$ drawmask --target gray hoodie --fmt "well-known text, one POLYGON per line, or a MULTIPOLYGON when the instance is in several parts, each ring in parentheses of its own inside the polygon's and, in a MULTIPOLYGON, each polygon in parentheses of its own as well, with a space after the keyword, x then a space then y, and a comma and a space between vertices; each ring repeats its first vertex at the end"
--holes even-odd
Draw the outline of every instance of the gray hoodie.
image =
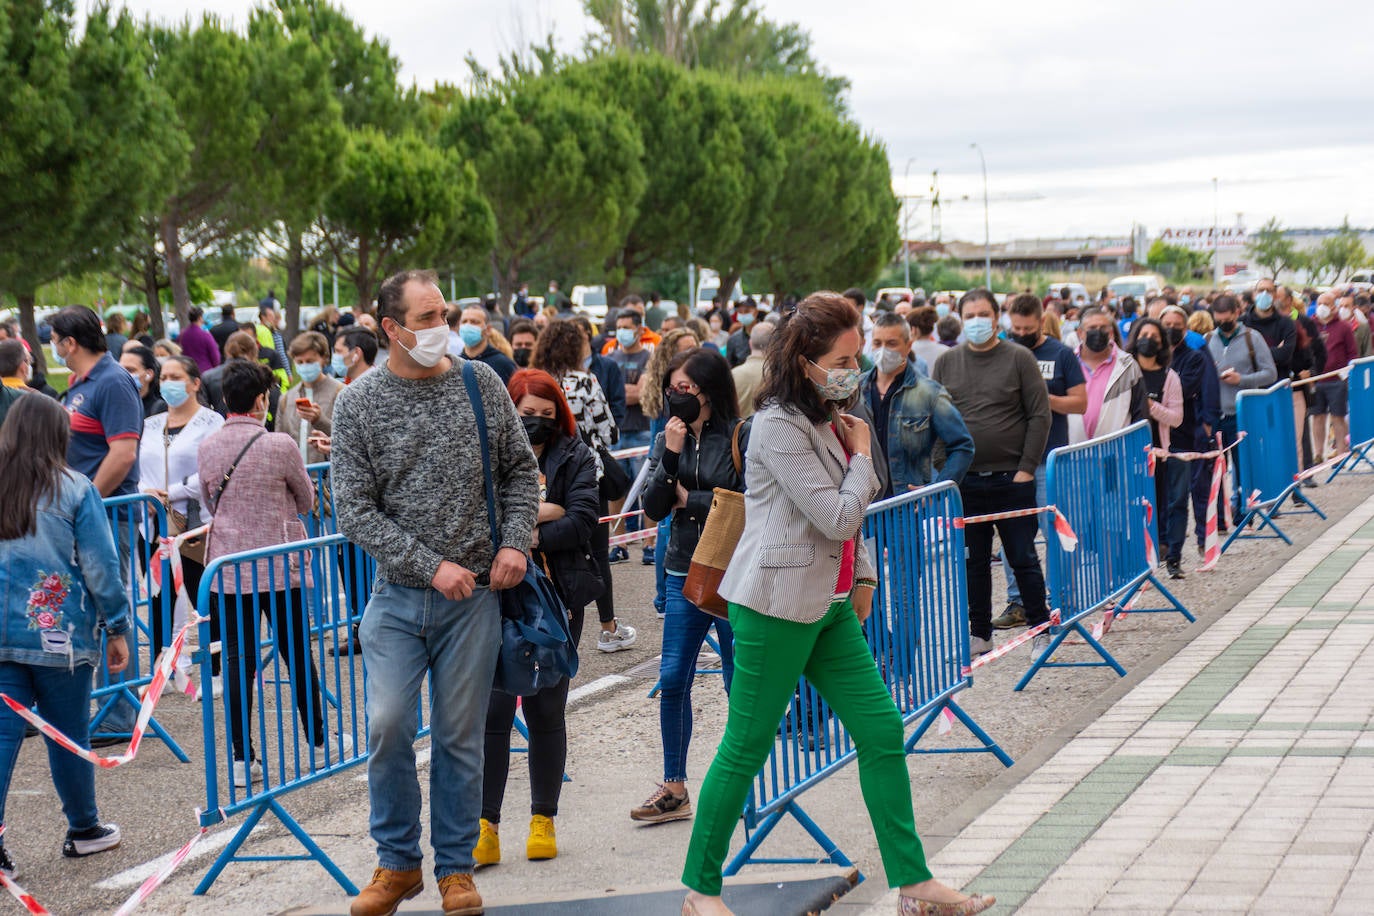
POLYGON ((1223 380, 1219 382, 1221 416, 1226 417, 1235 416, 1238 391, 1265 388, 1275 383, 1277 376, 1276 368, 1267 343, 1257 331, 1238 322, 1236 333, 1229 343, 1223 343, 1220 329, 1207 334, 1207 347, 1215 363, 1219 378, 1229 369, 1235 369, 1240 377, 1238 384, 1231 384, 1223 380))

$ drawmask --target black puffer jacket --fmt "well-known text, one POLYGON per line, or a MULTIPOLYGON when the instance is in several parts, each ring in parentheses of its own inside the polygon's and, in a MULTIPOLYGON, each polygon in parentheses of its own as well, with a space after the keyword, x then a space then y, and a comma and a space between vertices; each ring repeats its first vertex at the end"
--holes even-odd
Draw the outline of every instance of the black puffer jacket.
POLYGON ((664 465, 665 437, 661 432, 656 439, 651 454, 651 465, 643 495, 644 514, 651 520, 658 521, 673 513, 669 544, 665 559, 665 569, 673 573, 686 574, 710 509, 714 488, 719 487, 740 492, 745 490, 744 474, 736 468, 732 453, 732 435, 735 425, 743 424, 739 438, 741 460, 747 451, 749 428, 748 421, 736 420, 727 423, 712 417, 703 425, 700 442, 688 431, 674 474, 664 465), (679 482, 688 492, 685 508, 674 511, 679 482))
POLYGON ((599 519, 599 489, 595 459, 589 447, 577 439, 561 435, 549 444, 540 467, 545 480, 545 501, 562 506, 566 513, 563 518, 538 525, 539 543, 535 558, 546 563, 555 587, 569 609, 582 608, 602 595, 604 586, 590 552, 590 541, 599 519))

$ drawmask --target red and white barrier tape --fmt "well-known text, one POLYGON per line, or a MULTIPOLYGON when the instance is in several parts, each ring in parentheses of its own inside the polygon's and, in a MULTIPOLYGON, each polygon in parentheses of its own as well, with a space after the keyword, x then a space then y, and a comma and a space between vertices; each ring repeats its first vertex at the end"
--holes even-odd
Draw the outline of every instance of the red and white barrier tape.
POLYGON ((1294 477, 1294 481, 1303 481, 1323 473, 1349 457, 1351 453, 1350 450, 1339 454, 1317 465, 1299 472, 1294 477))
POLYGON ((623 545, 652 538, 657 535, 657 524, 650 527, 634 532, 628 532, 623 534, 612 536, 609 540, 609 546, 623 545))
POLYGON ((1056 507, 1052 506, 1039 507, 966 517, 954 520, 956 527, 966 527, 967 525, 985 523, 1014 518, 1053 513, 1054 517, 1054 528, 1063 549, 1067 552, 1074 552, 1078 544, 1078 539, 1067 519, 1056 507))
POLYGON ((1224 456, 1218 455, 1215 460, 1209 490, 1208 503, 1205 521, 1204 562, 1196 571, 1201 572, 1211 572, 1216 566, 1221 554, 1218 533, 1218 498, 1226 472, 1224 456))
POLYGON ((0 872, 0 882, 10 894, 24 907, 25 911, 36 916, 52 916, 49 911, 21 886, 12 879, 0 872))
POLYGON ((1291 388, 1296 388, 1316 383, 1334 377, 1347 377, 1349 373, 1349 366, 1304 379, 1291 382, 1291 388))
POLYGON ((1246 437, 1246 433, 1241 431, 1233 443, 1225 447, 1206 452, 1173 452, 1160 448, 1151 447, 1151 453, 1156 458, 1168 458, 1185 461, 1212 460, 1236 448, 1240 441, 1246 437))
POLYGON ((963 673, 966 677, 976 669, 991 663, 1030 641, 1053 626, 1058 626, 1060 622, 1060 611, 1056 609, 1051 612, 1049 620, 1029 629, 999 646, 993 650, 980 656, 972 661, 970 665, 963 669, 963 673))
POLYGON ((202 827, 186 844, 174 853, 172 857, 162 868, 145 880, 114 914, 114 916, 127 916, 152 895, 189 856, 193 849, 206 836, 207 828, 202 827))
MULTIPOLYGON (((60 747, 103 769, 114 769, 134 759, 163 690, 181 653, 190 630, 208 618, 200 618, 193 615, 177 633, 170 648, 159 655, 152 680, 145 690, 130 742, 124 753, 109 758, 81 746, 42 717, 4 693, 0 693, 0 699, 16 714, 28 722, 60 747)), ((180 546, 184 541, 202 534, 208 529, 208 525, 189 532, 185 532, 172 539, 163 539, 158 552, 170 549, 173 578, 178 595, 185 595, 180 554, 180 546)))
POLYGON ((610 452, 612 458, 619 460, 648 456, 650 450, 650 446, 642 446, 613 451, 610 452))

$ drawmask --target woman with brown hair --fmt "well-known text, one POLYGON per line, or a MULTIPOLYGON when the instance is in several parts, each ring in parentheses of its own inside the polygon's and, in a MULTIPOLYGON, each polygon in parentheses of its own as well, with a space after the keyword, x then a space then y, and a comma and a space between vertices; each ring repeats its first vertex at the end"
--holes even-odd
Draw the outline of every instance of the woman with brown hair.
POLYGON ((861 623, 870 615, 877 574, 860 535, 866 509, 879 490, 868 425, 845 412, 859 391, 860 314, 846 297, 818 292, 805 299, 775 334, 748 449, 745 529, 718 591, 727 601, 734 637, 734 671, 725 733, 699 795, 699 809, 682 877, 690 891, 682 907, 683 916, 723 916, 729 912, 720 899, 722 864, 752 781, 773 748, 778 725, 794 694, 799 675, 808 678, 843 723, 856 744, 861 787, 890 886, 901 888, 898 912, 907 916, 967 916, 992 906, 992 897, 963 895, 933 879, 915 828, 902 720, 865 639, 861 623))
MULTIPOLYGON (((590 344, 582 330, 570 320, 553 320, 539 336, 531 361, 532 367, 543 370, 560 382, 583 441, 592 449, 599 481, 603 471, 600 449, 609 450, 617 441, 619 433, 604 393, 595 376, 584 368, 591 358, 590 344)), ((592 547, 606 591, 598 601, 598 615, 601 628, 597 647, 605 653, 631 648, 637 639, 635 628, 617 622, 611 593, 612 581, 609 559, 609 529, 605 524, 598 524, 592 540, 592 547)), ((608 506, 603 495, 598 511, 604 516, 608 506)))
MULTIPOLYGON (((0 431, 0 480, 5 481, 5 498, 0 501, 0 600, 9 613, 0 622, 0 690, 27 708, 37 704, 40 715, 82 747, 89 745, 89 706, 94 667, 104 658, 112 675, 123 671, 129 659, 125 636, 131 624, 116 547, 99 493, 87 478, 66 467, 70 422, 67 412, 54 400, 29 394, 13 404, 0 431), (101 652, 100 626, 108 638, 101 652)), ((94 766, 50 741, 46 743, 50 773, 69 825, 62 855, 79 858, 116 847, 121 840, 118 826, 101 823, 96 808, 94 766)), ((4 804, 24 736, 25 721, 6 709, 0 713, 0 820, 4 822, 4 804)), ((0 872, 13 877, 16 866, 0 844, 0 872)))

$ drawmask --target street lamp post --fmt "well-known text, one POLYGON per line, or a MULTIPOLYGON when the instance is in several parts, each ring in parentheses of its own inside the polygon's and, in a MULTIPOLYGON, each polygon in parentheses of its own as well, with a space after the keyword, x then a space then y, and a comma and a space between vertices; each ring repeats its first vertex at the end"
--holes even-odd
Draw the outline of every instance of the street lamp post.
POLYGON ((915 161, 915 157, 909 157, 904 168, 903 191, 902 203, 903 211, 903 223, 902 238, 904 259, 904 286, 910 290, 911 284, 909 258, 910 251, 909 240, 909 213, 910 207, 907 187, 910 165, 915 161))
POLYGON ((1214 218, 1212 240, 1212 262, 1214 286, 1220 286, 1221 276, 1221 271, 1218 248, 1219 208, 1219 180, 1216 176, 1212 180, 1214 195, 1214 218))
POLYGON ((987 173, 985 156, 979 144, 975 142, 970 144, 971 148, 976 150, 979 154, 983 180, 983 191, 985 234, 985 285, 987 289, 991 290, 990 247, 990 240, 987 173))

